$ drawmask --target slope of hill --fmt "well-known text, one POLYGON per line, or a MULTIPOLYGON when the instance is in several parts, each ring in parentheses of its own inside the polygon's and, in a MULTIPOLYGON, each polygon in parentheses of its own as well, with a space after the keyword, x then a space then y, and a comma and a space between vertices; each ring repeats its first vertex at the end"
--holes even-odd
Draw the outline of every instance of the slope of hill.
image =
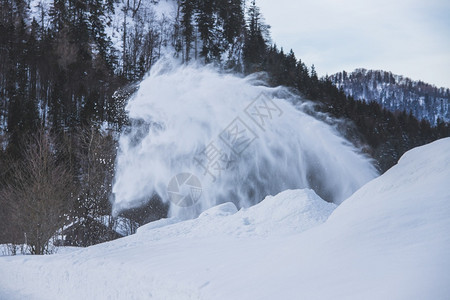
POLYGON ((239 211, 230 203, 213 208, 205 212, 197 219, 181 222, 171 219, 164 220, 141 227, 136 235, 65 254, 41 257, 0 257, 0 268, 5 276, 0 276, 0 298, 13 299, 144 299, 148 298, 167 299, 445 299, 450 295, 449 279, 450 227, 450 191, 447 186, 450 176, 450 137, 407 152, 392 169, 364 186, 331 213, 334 208, 332 204, 326 203, 310 190, 288 191, 266 199, 258 205, 239 211))
POLYGON ((414 81, 409 78, 384 71, 376 70, 357 69, 350 73, 344 71, 330 76, 330 80, 339 88, 343 89, 346 95, 351 96, 357 100, 374 101, 391 111, 402 111, 411 112, 417 119, 425 119, 435 126, 439 119, 446 122, 450 122, 450 89, 446 88, 439 88, 421 81, 414 81))

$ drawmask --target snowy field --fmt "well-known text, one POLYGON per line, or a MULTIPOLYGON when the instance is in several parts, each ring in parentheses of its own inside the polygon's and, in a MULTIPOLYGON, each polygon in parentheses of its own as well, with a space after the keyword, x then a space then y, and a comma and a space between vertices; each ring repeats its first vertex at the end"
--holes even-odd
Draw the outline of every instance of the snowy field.
POLYGON ((166 219, 141 227, 135 235, 80 250, 48 256, 30 256, 0 257, 0 299, 325 299, 450 299, 450 137, 410 151, 389 171, 364 186, 338 207, 323 201, 312 190, 290 190, 266 199, 258 205, 238 211, 232 203, 226 203, 206 211, 197 219, 179 222, 175 219, 166 219))

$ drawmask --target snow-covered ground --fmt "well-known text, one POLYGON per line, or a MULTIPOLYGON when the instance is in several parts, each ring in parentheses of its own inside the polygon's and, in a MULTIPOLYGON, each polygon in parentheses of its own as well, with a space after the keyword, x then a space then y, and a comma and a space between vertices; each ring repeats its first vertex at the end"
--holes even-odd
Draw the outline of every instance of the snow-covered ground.
POLYGON ((238 211, 232 203, 226 203, 206 211, 197 219, 181 222, 174 219, 161 220, 141 227, 135 235, 72 252, 46 256, 0 257, 0 299, 290 299, 450 299, 450 137, 410 151, 403 156, 397 165, 383 175, 365 185, 336 209, 334 205, 324 202, 312 190, 290 190, 266 199, 258 205, 238 211))

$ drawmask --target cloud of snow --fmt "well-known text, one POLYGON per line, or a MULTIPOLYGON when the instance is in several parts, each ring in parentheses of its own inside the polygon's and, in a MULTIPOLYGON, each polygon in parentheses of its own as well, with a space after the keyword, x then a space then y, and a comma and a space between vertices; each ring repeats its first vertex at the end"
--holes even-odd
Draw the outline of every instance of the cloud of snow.
POLYGON ((323 198, 339 204, 360 187, 378 174, 371 162, 339 135, 333 127, 307 114, 303 110, 306 104, 302 102, 293 105, 295 97, 284 88, 270 88, 264 85, 260 74, 244 77, 221 73, 213 68, 195 65, 179 65, 171 60, 162 60, 153 67, 148 77, 143 80, 137 93, 129 102, 127 108, 132 124, 120 137, 113 202, 116 213, 122 209, 138 206, 154 194, 158 194, 165 201, 173 200, 167 186, 189 178, 178 174, 193 174, 200 183, 197 190, 195 205, 182 208, 171 203, 170 214, 184 218, 197 216, 201 212, 217 204, 232 201, 238 207, 247 207, 258 203, 268 195, 273 195, 287 189, 310 188, 323 198))

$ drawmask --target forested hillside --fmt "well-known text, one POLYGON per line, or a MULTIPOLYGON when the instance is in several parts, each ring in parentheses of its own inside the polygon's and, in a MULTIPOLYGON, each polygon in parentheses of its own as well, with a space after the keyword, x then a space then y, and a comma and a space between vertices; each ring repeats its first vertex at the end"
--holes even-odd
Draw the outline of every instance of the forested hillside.
POLYGON ((344 71, 330 76, 330 80, 339 88, 343 89, 347 96, 351 96, 357 100, 374 101, 391 111, 404 111, 411 112, 414 116, 420 120, 425 119, 433 125, 436 125, 441 122, 450 122, 450 89, 446 88, 439 88, 421 81, 414 81, 409 78, 399 75, 395 75, 390 72, 358 69, 350 73, 344 71))
POLYGON ((58 229, 64 228, 64 234, 71 237, 69 244, 86 246, 117 237, 119 233, 133 233, 138 225, 167 215, 167 206, 161 203, 156 195, 143 209, 123 212, 122 218, 112 218, 109 199, 113 180, 117 137, 122 130, 126 130, 128 122, 124 109, 128 98, 133 94, 142 78, 161 56, 174 56, 184 63, 194 60, 215 65, 224 70, 246 74, 262 71, 267 72, 269 85, 283 85, 317 104, 318 111, 327 113, 335 118, 346 120, 340 129, 344 135, 377 160, 379 169, 384 171, 395 163, 404 152, 413 147, 450 135, 449 123, 440 122, 434 127, 425 119, 419 121, 406 111, 392 113, 375 102, 368 103, 348 97, 334 85, 330 78, 319 78, 313 66, 309 66, 294 55, 276 46, 270 38, 270 27, 266 24, 255 1, 229 0, 182 1, 170 0, 82 0, 0 0, 0 145, 0 242, 29 243, 36 255, 48 251, 48 241, 58 229))

